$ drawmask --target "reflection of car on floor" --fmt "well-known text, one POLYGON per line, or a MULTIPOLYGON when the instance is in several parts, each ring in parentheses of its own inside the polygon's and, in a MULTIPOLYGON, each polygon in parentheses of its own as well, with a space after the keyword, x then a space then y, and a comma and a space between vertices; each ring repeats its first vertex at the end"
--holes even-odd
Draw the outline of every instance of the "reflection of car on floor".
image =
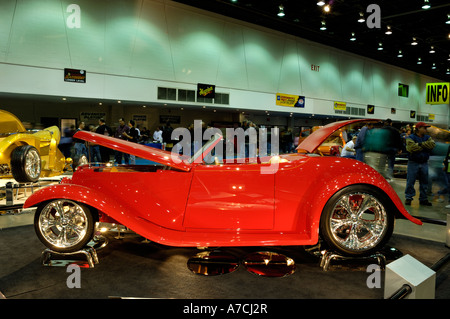
POLYGON ((209 164, 202 160, 214 148, 223 146, 222 136, 217 134, 189 159, 184 159, 177 154, 88 132, 77 132, 76 137, 159 163, 155 165, 80 166, 71 178, 63 179, 60 184, 47 187, 36 192, 28 198, 24 207, 37 207, 35 218, 35 229, 40 240, 51 249, 60 252, 72 252, 80 249, 90 241, 93 236, 96 221, 111 222, 123 225, 149 240, 165 245, 193 247, 310 245, 317 244, 320 235, 329 246, 343 254, 357 256, 372 253, 385 244, 392 234, 395 218, 405 218, 417 224, 422 223, 407 212, 397 194, 381 175, 365 164, 354 160, 335 157, 319 156, 312 154, 327 137, 347 123, 356 123, 359 119, 352 122, 338 122, 330 124, 312 134, 299 145, 309 154, 289 154, 259 158, 240 163, 227 159, 209 164))
POLYGON ((54 126, 35 132, 31 132, 27 131, 20 120, 15 116, 9 112, 0 109, 0 178, 9 178, 13 177, 17 182, 35 182, 41 177, 47 177, 59 175, 63 172, 66 164, 66 159, 57 147, 60 139, 60 131, 58 127, 54 126))

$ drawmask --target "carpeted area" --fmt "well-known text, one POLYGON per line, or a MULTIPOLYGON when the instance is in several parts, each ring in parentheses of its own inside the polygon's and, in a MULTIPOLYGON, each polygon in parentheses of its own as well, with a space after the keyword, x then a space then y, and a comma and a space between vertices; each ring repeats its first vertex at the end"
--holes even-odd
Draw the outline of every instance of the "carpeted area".
MULTIPOLYGON (((99 263, 92 269, 81 268, 81 288, 68 288, 66 281, 71 273, 66 272, 66 267, 46 267, 41 264, 41 253, 45 248, 35 235, 33 226, 21 226, 0 230, 0 291, 8 299, 105 299, 115 297, 202 299, 373 299, 384 299, 384 271, 382 275, 383 287, 369 289, 365 283, 369 275, 366 271, 366 265, 355 267, 348 263, 332 263, 328 271, 324 271, 319 265, 320 261, 318 257, 308 252, 302 247, 275 247, 270 249, 292 258, 296 264, 295 274, 280 278, 273 278, 258 276, 249 272, 241 265, 235 272, 219 276, 208 277, 192 273, 187 266, 188 259, 200 251, 195 248, 177 248, 142 242, 142 238, 133 236, 118 240, 111 237, 108 245, 98 251, 99 263)), ((395 234, 387 245, 398 249, 401 253, 410 255, 429 267, 450 252, 443 243, 404 236, 395 234)), ((436 284, 436 299, 450 299, 450 265, 446 264, 438 273, 436 284)), ((222 250, 242 259, 249 253, 268 249, 259 247, 244 247, 242 248, 223 248, 222 250)), ((387 263, 398 257, 388 257, 387 263)))

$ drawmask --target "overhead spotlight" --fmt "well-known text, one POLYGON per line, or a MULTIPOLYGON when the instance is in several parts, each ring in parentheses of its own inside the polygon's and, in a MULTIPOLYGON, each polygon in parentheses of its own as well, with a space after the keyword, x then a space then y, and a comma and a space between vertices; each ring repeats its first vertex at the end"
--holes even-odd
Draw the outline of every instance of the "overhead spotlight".
POLYGON ((431 8, 430 3, 429 5, 429 0, 424 0, 424 4, 422 5, 422 9, 428 10, 427 9, 431 8))
POLYGON ((447 14, 447 19, 446 24, 450 24, 450 14, 447 14))
POLYGON ((450 53, 449 56, 447 60, 450 61, 450 53))
POLYGON ((326 13, 330 12, 331 8, 330 9, 330 5, 326 4, 328 5, 325 5, 323 9, 326 13))
POLYGON ((378 46, 377 50, 380 51, 384 50, 383 49, 383 44, 380 42, 378 45, 378 46))
POLYGON ((429 53, 434 54, 432 53, 436 53, 435 52, 434 46, 431 46, 430 49, 429 53))
POLYGON ((284 6, 282 5, 279 6, 279 11, 277 15, 280 17, 284 17, 285 15, 284 10, 284 6))
POLYGON ((402 50, 399 50, 398 53, 397 57, 401 58, 402 56, 403 58, 402 50))
POLYGON ((363 23, 365 22, 364 13, 362 12, 360 12, 359 15, 360 16, 358 20, 359 23, 363 23))
POLYGON ((356 37, 354 32, 351 33, 350 41, 356 41, 356 37))
POLYGON ((385 34, 387 35, 391 35, 392 34, 392 30, 390 26, 387 26, 387 28, 385 34))
POLYGON ((432 69, 435 70, 436 69, 436 65, 434 62, 432 65, 432 69))
POLYGON ((418 44, 417 40, 414 36, 413 38, 413 42, 412 40, 411 45, 413 45, 414 46, 418 44))
POLYGON ((419 57, 417 61, 417 64, 420 64, 418 65, 422 64, 422 59, 419 57))
POLYGON ((326 23, 325 21, 321 21, 321 25, 320 30, 325 31, 323 30, 327 30, 326 23))
POLYGON ((325 5, 325 1, 318 1, 317 4, 319 6, 324 6, 325 5))
POLYGON ((447 75, 450 75, 450 69, 448 68, 446 72, 447 75))

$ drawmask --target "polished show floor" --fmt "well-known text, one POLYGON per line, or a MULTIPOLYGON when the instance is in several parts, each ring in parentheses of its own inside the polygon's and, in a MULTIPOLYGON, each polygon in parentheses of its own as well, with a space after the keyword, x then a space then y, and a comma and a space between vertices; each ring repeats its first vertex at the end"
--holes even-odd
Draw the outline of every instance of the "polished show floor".
MULTIPOLYGON (((289 257, 295 261, 295 273, 283 277, 275 278, 249 273, 242 264, 234 272, 217 276, 205 276, 193 273, 187 266, 190 259, 201 250, 194 248, 184 248, 168 247, 143 241, 140 237, 130 235, 120 240, 108 235, 109 244, 98 251, 99 263, 92 268, 81 268, 80 279, 80 288, 68 288, 68 279, 71 274, 65 266, 42 266, 41 254, 45 248, 37 238, 32 225, 33 213, 29 212, 18 215, 0 215, 0 292, 8 299, 70 299, 91 298, 104 299, 120 297, 147 298, 216 299, 384 299, 384 272, 382 272, 381 288, 368 288, 367 283, 368 275, 367 266, 376 260, 358 261, 331 262, 327 271, 320 267, 320 260, 319 256, 299 246, 266 248, 258 247, 222 248, 222 252, 231 254, 242 261, 249 253, 269 250, 289 257)), ((403 255, 409 254, 425 265, 430 267, 450 252, 446 245, 446 226, 436 223, 417 226, 405 220, 398 220, 395 227, 394 235, 388 244, 388 248, 396 248, 396 253, 386 254, 387 264, 403 255)), ((450 209, 445 208, 447 201, 441 202, 434 198, 432 207, 419 206, 417 198, 408 208, 412 215, 445 222, 450 209)), ((446 264, 437 273, 435 299, 450 299, 450 265, 446 264)), ((403 200, 405 179, 395 179, 391 184, 403 200)))

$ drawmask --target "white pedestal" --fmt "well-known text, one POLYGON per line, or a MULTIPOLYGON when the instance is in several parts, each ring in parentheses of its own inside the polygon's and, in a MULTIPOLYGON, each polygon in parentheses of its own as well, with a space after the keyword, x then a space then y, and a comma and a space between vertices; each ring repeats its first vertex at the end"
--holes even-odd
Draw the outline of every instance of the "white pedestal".
POLYGON ((406 296, 406 299, 435 299, 435 289, 436 273, 432 270, 409 255, 405 255, 386 266, 384 298, 388 298, 392 295, 405 284, 409 285, 412 289, 411 293, 406 296))

